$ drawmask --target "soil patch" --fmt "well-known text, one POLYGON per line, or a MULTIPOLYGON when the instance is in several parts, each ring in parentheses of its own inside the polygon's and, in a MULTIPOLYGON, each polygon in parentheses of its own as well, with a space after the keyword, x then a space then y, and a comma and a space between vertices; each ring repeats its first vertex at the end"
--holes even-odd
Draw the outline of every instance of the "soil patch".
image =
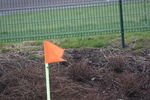
MULTIPOLYGON (((49 64, 50 68, 51 88, 52 100, 150 100, 150 61, 149 52, 145 52, 144 55, 134 55, 128 51, 118 50, 110 50, 95 48, 90 48, 86 49, 66 49, 64 57, 68 62, 64 62, 49 64)), ((45 79, 43 59, 43 51, 11 51, 9 52, 0 54, 0 100, 45 100, 46 96, 45 79)))

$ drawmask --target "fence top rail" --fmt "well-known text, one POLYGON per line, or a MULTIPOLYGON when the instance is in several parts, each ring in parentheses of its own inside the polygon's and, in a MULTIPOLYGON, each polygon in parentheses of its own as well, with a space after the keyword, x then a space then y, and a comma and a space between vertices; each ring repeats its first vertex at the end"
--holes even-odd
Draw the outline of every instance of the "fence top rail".
POLYGON ((34 9, 36 9, 41 8, 39 9, 46 8, 60 7, 62 7, 69 6, 67 7, 71 6, 75 6, 88 5, 96 4, 103 5, 110 4, 118 2, 118 0, 114 0, 110 1, 94 1, 82 2, 78 3, 80 2, 76 3, 72 3, 62 4, 58 4, 50 5, 52 4, 48 5, 35 6, 27 7, 22 7, 10 8, 6 8, 0 9, 0 11, 7 11, 20 10, 34 9))
MULTIPOLYGON (((119 0, 107 0, 103 1, 104 0, 100 1, 89 1, 83 2, 73 3, 75 2, 69 3, 64 4, 66 3, 59 4, 55 4, 43 5, 33 5, 25 7, 18 7, 12 8, 14 7, 2 8, 3 9, 0 8, 1 13, 3 11, 8 11, 21 10, 36 9, 50 8, 59 7, 71 7, 69 6, 75 7, 73 6, 77 7, 76 6, 88 5, 97 4, 102 5, 106 5, 116 3, 118 4, 119 0)), ((130 2, 134 2, 132 1, 136 2, 143 1, 145 0, 122 0, 123 3, 130 2)))

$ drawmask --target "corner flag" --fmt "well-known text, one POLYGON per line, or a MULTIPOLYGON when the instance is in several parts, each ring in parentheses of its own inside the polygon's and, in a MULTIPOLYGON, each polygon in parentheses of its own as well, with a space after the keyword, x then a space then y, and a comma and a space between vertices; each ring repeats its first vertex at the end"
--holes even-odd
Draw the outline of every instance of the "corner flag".
POLYGON ((46 41, 44 41, 44 49, 45 63, 45 68, 46 82, 46 86, 47 96, 47 100, 51 100, 50 89, 50 85, 49 72, 49 68, 48 63, 52 63, 64 61, 66 60, 62 59, 62 57, 64 53, 64 49, 61 48, 57 46, 50 42, 46 41))
POLYGON ((61 48, 55 45, 50 42, 46 41, 44 41, 44 49, 45 59, 45 63, 52 63, 64 61, 66 60, 62 59, 62 57, 64 53, 64 49, 61 48))

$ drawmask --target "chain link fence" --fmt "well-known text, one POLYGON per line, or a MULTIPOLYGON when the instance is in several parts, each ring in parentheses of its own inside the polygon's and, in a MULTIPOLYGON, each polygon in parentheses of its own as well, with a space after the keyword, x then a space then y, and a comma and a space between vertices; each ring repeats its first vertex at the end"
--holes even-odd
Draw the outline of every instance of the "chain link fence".
POLYGON ((120 33, 121 31, 126 32, 133 32, 150 31, 150 0, 122 0, 120 9, 120 0, 0 0, 0 42, 8 42, 19 41, 34 40, 54 38, 64 38, 78 36, 83 36, 99 34, 109 34, 120 33), (122 18, 122 20, 119 19, 122 18))

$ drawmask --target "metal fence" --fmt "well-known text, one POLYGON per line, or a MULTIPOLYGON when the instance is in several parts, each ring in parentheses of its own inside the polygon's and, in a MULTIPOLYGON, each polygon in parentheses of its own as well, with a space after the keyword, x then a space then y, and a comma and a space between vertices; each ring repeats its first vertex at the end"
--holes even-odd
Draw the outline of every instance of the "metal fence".
POLYGON ((1 0, 0 7, 0 42, 9 42, 16 41, 33 40, 55 38, 67 37, 82 36, 98 34, 105 34, 109 33, 110 34, 117 33, 132 32, 139 31, 137 32, 146 31, 150 31, 150 0, 123 0, 120 2, 122 0, 1 0))

